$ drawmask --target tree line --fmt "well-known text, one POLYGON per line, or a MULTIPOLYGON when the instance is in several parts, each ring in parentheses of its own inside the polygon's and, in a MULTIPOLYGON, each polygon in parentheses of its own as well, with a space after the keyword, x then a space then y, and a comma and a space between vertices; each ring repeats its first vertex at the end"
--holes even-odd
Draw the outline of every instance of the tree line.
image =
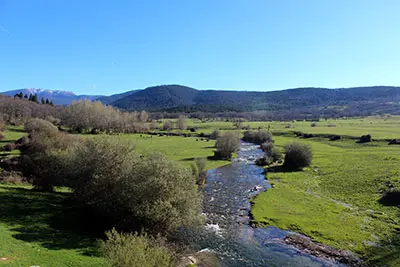
MULTIPOLYGON (((38 94, 29 94, 29 97, 28 94, 25 94, 25 95, 21 92, 14 95, 14 98, 25 99, 29 101, 31 101, 35 103, 39 104, 38 94)), ((40 103, 42 104, 46 104, 51 106, 55 106, 54 105, 53 101, 48 99, 49 98, 44 99, 42 96, 40 103)))

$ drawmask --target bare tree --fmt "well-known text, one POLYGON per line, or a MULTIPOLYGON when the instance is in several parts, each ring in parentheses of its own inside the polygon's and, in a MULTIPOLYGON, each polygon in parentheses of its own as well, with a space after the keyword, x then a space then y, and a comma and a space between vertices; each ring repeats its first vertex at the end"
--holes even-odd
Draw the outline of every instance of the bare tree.
POLYGON ((177 122, 177 126, 181 131, 182 129, 182 131, 187 129, 186 118, 185 116, 181 115, 180 115, 177 122))

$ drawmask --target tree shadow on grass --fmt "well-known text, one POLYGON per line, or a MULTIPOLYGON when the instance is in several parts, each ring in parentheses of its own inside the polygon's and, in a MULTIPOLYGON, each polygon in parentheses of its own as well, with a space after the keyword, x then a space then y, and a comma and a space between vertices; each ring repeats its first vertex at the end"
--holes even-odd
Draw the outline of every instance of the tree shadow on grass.
POLYGON ((10 132, 27 133, 25 132, 27 131, 23 128, 9 128, 7 130, 10 132))
MULTIPOLYGON (((372 246, 367 250, 366 255, 367 262, 368 266, 400 266, 400 208, 397 212, 397 218, 392 221, 393 230, 391 234, 386 236, 380 240, 378 244, 372 246)), ((399 207, 400 203, 400 191, 389 191, 382 196, 377 202, 385 206, 399 207)))
POLYGON ((191 157, 192 158, 184 158, 179 161, 194 161, 195 158, 191 157))
POLYGON ((385 206, 396 206, 396 207, 400 206, 400 191, 390 191, 388 192, 387 192, 377 201, 381 204, 385 206))
POLYGON ((14 238, 28 242, 37 242, 46 248, 55 250, 64 249, 78 249, 83 255, 96 256, 100 256, 97 239, 102 233, 96 227, 88 228, 88 222, 85 215, 85 211, 80 207, 74 206, 68 196, 70 193, 49 193, 37 192, 28 189, 12 187, 3 187, 0 193, 0 221, 9 225, 10 229, 13 233, 14 238))

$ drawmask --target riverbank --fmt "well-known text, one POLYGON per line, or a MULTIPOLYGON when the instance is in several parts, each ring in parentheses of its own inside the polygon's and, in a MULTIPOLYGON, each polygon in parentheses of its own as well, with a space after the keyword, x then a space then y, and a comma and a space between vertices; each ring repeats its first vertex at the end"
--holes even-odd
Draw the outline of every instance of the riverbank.
POLYGON ((254 219, 253 223, 262 226, 273 226, 301 233, 320 243, 336 248, 351 251, 362 257, 372 264, 385 264, 389 266, 398 266, 399 258, 392 255, 399 255, 399 236, 398 231, 400 224, 397 206, 381 205, 380 200, 384 192, 390 187, 395 187, 400 184, 399 171, 399 155, 400 147, 389 146, 383 142, 375 142, 368 144, 357 144, 352 140, 329 141, 325 139, 301 139, 290 137, 278 136, 273 139, 278 147, 295 140, 311 145, 314 152, 314 159, 312 167, 300 172, 284 172, 278 168, 267 169, 267 178, 275 187, 255 197, 252 212, 254 219), (392 246, 387 246, 390 241, 392 246))

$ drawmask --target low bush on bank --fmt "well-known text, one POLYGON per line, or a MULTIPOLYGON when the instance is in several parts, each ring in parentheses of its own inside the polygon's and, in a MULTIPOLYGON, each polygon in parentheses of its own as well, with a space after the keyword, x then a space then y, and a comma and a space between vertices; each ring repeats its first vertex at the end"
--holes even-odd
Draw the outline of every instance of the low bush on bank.
POLYGON ((192 173, 196 179, 196 184, 200 185, 204 185, 206 181, 207 176, 206 165, 206 158, 196 158, 192 164, 191 165, 192 173))
POLYGON ((216 146, 217 152, 216 150, 215 156, 219 158, 224 159, 230 160, 232 157, 232 153, 236 152, 238 150, 240 143, 240 138, 237 132, 225 132, 225 133, 219 136, 216 141, 216 146))
POLYGON ((302 144, 295 142, 285 145, 284 150, 285 150, 284 167, 288 168, 289 169, 297 170, 302 169, 311 165, 313 156, 313 154, 310 146, 305 144, 302 144))
POLYGON ((165 242, 160 238, 152 238, 145 234, 119 233, 114 229, 106 233, 107 239, 101 242, 101 247, 107 262, 113 267, 164 267, 173 266, 173 260, 171 251, 164 245, 165 242))
POLYGON ((243 135, 243 141, 249 142, 257 144, 267 143, 271 143, 272 141, 272 134, 268 131, 264 130, 261 130, 257 131, 245 131, 243 135))

